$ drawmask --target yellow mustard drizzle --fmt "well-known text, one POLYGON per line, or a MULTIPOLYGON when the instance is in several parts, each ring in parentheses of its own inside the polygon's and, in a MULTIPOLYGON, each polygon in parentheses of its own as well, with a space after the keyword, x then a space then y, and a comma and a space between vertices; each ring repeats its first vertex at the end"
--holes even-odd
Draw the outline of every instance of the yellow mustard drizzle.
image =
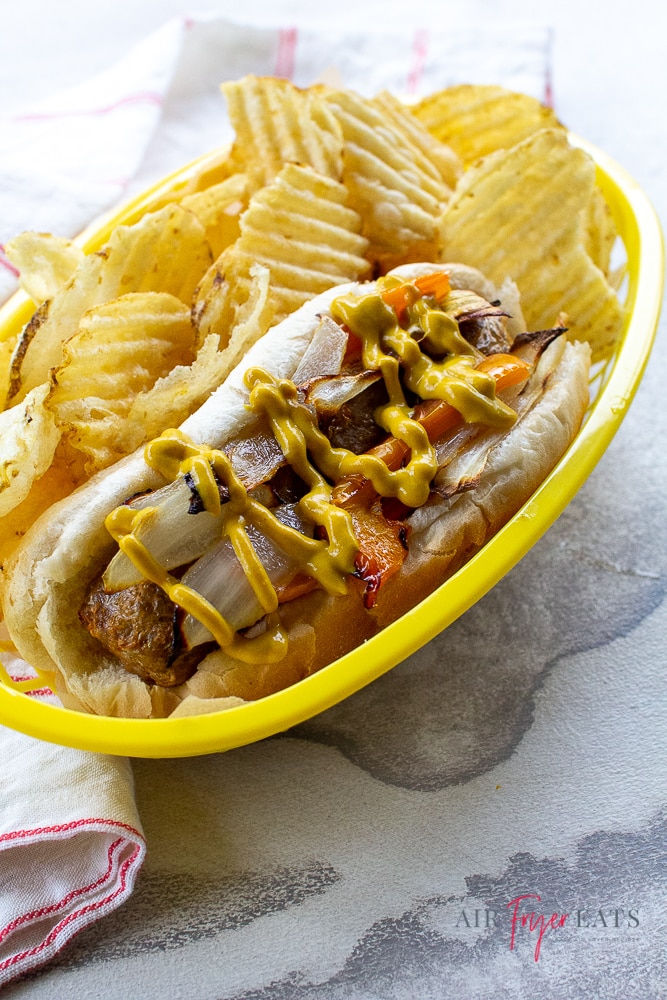
MULTIPOLYGON (((361 341, 364 367, 378 369, 383 373, 391 405, 404 408, 408 417, 409 410, 399 376, 401 371, 404 385, 423 400, 444 400, 457 409, 466 422, 477 422, 496 427, 509 427, 516 418, 515 412, 496 397, 494 377, 475 369, 483 356, 461 336, 457 321, 447 312, 447 298, 435 309, 426 297, 418 299, 409 306, 407 327, 401 326, 394 311, 376 291, 362 296, 342 296, 334 301, 331 309, 333 317, 348 327, 361 341), (424 353, 414 334, 415 330, 422 334, 430 353, 424 353), (442 359, 436 361, 430 354, 442 359)), ((382 419, 376 415, 377 422, 382 426, 382 419)))
POLYGON ((287 380, 279 380, 257 367, 246 374, 246 382, 250 390, 250 408, 268 416, 277 439, 289 463, 302 479, 313 486, 311 493, 300 502, 303 509, 321 502, 322 517, 335 549, 344 537, 345 525, 351 525, 347 512, 329 502, 331 491, 329 483, 351 476, 361 475, 371 481, 377 493, 384 497, 396 497, 411 507, 421 506, 428 498, 431 481, 437 469, 437 460, 424 428, 416 421, 407 417, 404 409, 400 405, 384 407, 376 419, 390 433, 405 440, 412 448, 410 459, 401 469, 390 470, 382 459, 370 453, 358 455, 346 449, 334 447, 318 427, 316 418, 310 409, 298 401, 296 386, 287 380))
POLYGON ((345 594, 358 549, 350 512, 331 503, 332 483, 358 474, 370 480, 379 496, 397 498, 413 509, 426 503, 437 467, 435 450, 422 426, 412 416, 403 385, 423 399, 445 400, 459 411, 464 419, 499 427, 510 426, 517 414, 496 398, 494 377, 474 370, 482 355, 462 337, 456 319, 447 313, 446 300, 437 307, 417 294, 409 307, 406 327, 401 326, 393 309, 381 298, 382 278, 378 290, 362 297, 341 296, 332 303, 331 313, 361 340, 363 364, 368 369, 381 371, 390 401, 373 415, 379 426, 409 446, 408 459, 402 467, 393 471, 377 456, 335 448, 319 428, 314 413, 299 400, 295 384, 275 377, 258 367, 246 372, 250 410, 267 418, 288 463, 309 489, 299 502, 300 514, 314 525, 323 527, 327 541, 310 537, 285 524, 247 493, 224 452, 197 445, 179 430, 170 429, 145 447, 146 462, 169 480, 190 474, 205 510, 217 515, 223 510, 223 529, 267 618, 267 630, 253 639, 241 637, 210 602, 167 572, 138 538, 142 521, 158 509, 150 506, 136 510, 124 504, 106 518, 106 527, 144 578, 159 585, 173 602, 204 625, 222 648, 244 662, 275 662, 286 654, 287 639, 277 619, 277 594, 245 528, 250 522, 299 564, 301 571, 313 576, 329 594, 345 594), (230 500, 221 507, 219 484, 226 487, 230 500), (420 341, 436 359, 421 350, 420 341))
POLYGON ((148 506, 135 510, 125 504, 108 514, 105 525, 121 549, 143 576, 163 589, 172 602, 203 624, 221 647, 233 657, 249 662, 275 662, 284 656, 287 648, 286 637, 275 614, 278 606, 277 593, 246 531, 249 522, 299 563, 303 571, 313 576, 328 593, 346 593, 346 578, 354 570, 354 559, 358 548, 349 515, 329 502, 325 481, 306 460, 298 460, 298 433, 292 435, 289 451, 312 490, 301 501, 303 513, 313 523, 324 527, 330 542, 310 537, 283 523, 261 504, 250 496, 236 475, 227 456, 223 452, 195 444, 181 431, 170 429, 146 446, 145 457, 148 464, 169 480, 191 474, 205 509, 211 513, 220 512, 220 483, 226 488, 230 498, 224 506, 223 533, 227 535, 242 568, 267 618, 267 628, 264 633, 251 639, 239 636, 218 610, 201 595, 166 571, 151 554, 140 538, 142 522, 154 516, 157 507, 148 506))

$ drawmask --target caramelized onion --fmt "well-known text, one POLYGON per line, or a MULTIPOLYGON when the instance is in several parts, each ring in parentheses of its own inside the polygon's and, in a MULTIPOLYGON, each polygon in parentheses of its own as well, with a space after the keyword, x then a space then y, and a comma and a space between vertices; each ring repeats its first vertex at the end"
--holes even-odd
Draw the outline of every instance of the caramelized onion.
POLYGON ((328 316, 321 316, 320 322, 291 379, 296 385, 300 385, 316 377, 331 375, 337 375, 340 371, 347 348, 348 336, 341 326, 328 316))
POLYGON ((274 436, 269 430, 257 430, 252 436, 235 440, 226 450, 234 471, 247 490, 251 490, 273 478, 277 471, 286 464, 286 460, 274 436))
MULTIPOLYGON (((182 476, 167 486, 151 494, 146 494, 128 505, 138 509, 155 508, 144 518, 134 534, 165 569, 170 570, 193 561, 203 554, 220 536, 222 528, 222 514, 215 515, 203 510, 193 514, 189 513, 193 495, 192 489, 182 476)), ((118 551, 107 567, 103 575, 104 589, 110 594, 140 582, 145 578, 124 552, 118 551)))
POLYGON ((382 379, 381 373, 377 371, 363 371, 357 374, 341 375, 314 380, 305 390, 305 402, 314 406, 317 412, 327 415, 336 413, 342 406, 382 379))
MULTIPOLYGON (((229 540, 226 536, 189 568, 183 576, 181 582, 194 590, 216 608, 235 631, 255 624, 264 615, 264 611, 250 584, 229 540)), ((289 555, 251 524, 247 524, 246 531, 273 586, 277 589, 292 579, 301 568, 300 563, 289 555)), ((184 647, 188 649, 212 639, 210 631, 192 615, 186 613, 181 624, 181 634, 184 647)), ((276 515, 285 523, 308 534, 310 529, 299 515, 295 505, 286 505, 276 511, 276 515)))

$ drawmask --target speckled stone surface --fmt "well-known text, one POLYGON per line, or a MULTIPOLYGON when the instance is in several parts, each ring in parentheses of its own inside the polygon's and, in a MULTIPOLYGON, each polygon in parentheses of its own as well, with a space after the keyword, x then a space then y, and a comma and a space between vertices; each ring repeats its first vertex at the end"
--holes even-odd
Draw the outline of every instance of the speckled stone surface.
MULTIPOLYGON (((664 320, 646 376, 626 421, 594 473, 551 530, 493 591, 423 650, 344 703, 280 736, 227 754, 193 759, 134 762, 137 799, 149 846, 148 859, 131 901, 77 938, 51 966, 6 988, 6 998, 103 997, 107 1000, 372 1000, 606 998, 654 1000, 667 996, 666 790, 667 474, 666 357, 664 320)), ((556 109, 572 128, 608 151, 641 182, 663 219, 667 217, 667 141, 662 104, 667 78, 661 47, 667 15, 644 0, 631 6, 560 4, 505 2, 471 4, 471 17, 539 18, 554 25, 553 74, 556 109), (636 72, 620 73, 630 54, 636 72)), ((11 15, 27 40, 30 2, 24 15, 11 15)), ((160 20, 147 24, 136 17, 137 35, 160 20)), ((444 18, 452 4, 431 5, 444 18)), ((286 4, 286 18, 300 8, 286 4)))

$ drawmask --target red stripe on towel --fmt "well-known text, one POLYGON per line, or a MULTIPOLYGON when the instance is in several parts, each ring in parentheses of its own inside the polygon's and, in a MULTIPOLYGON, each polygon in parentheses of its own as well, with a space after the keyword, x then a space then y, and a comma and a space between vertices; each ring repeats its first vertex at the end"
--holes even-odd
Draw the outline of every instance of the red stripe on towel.
POLYGON ((11 262, 7 257, 4 250, 4 246, 0 245, 0 266, 9 271, 16 277, 18 277, 20 273, 19 271, 11 262))
POLYGON ((295 57, 297 44, 298 32, 294 26, 289 28, 283 28, 279 30, 278 47, 276 58, 274 73, 275 76, 288 79, 293 79, 295 66, 295 57))
MULTIPOLYGON (((56 902, 17 917, 0 931, 0 942, 14 930, 50 914, 57 913, 74 900, 102 887, 111 882, 110 891, 102 898, 84 905, 64 916, 40 943, 0 962, 0 972, 12 968, 27 959, 45 960, 56 952, 79 930, 83 929, 90 921, 82 921, 87 915, 106 908, 128 889, 128 875, 142 855, 144 838, 136 829, 122 822, 91 817, 56 825, 24 830, 17 830, 0 835, 0 844, 37 838, 47 834, 67 837, 71 832, 93 826, 107 832, 111 830, 126 831, 137 841, 132 852, 124 861, 114 877, 116 855, 128 845, 128 840, 120 835, 109 845, 107 852, 107 868, 98 879, 88 885, 73 890, 56 902), (77 921, 80 926, 72 926, 77 921)), ((36 964, 32 961, 28 967, 32 968, 36 964)))
POLYGON ((128 95, 108 105, 97 108, 47 113, 26 113, 15 116, 11 119, 16 122, 23 121, 37 121, 80 116, 102 116, 113 112, 125 106, 140 103, 151 103, 157 106, 163 106, 163 96, 156 92, 146 91, 128 95))
POLYGON ((119 849, 124 843, 123 839, 119 838, 110 845, 107 855, 107 869, 98 879, 91 883, 73 890, 54 903, 41 907, 17 917, 3 928, 0 932, 0 942, 4 939, 8 934, 25 924, 59 911, 77 898, 99 888, 112 877, 114 866, 114 858, 119 849))
POLYGON ((143 836, 134 828, 127 824, 118 821, 101 818, 93 817, 71 821, 67 823, 30 829, 25 829, 14 830, 4 834, 0 834, 0 843, 17 840, 40 838, 45 834, 66 835, 75 830, 92 826, 106 828, 110 827, 115 829, 124 830, 143 841, 143 836))
POLYGON ((417 29, 414 36, 412 49, 411 64, 408 75, 407 88, 408 95, 414 96, 418 93, 422 80, 424 72, 428 50, 429 35, 427 29, 417 29))
POLYGON ((551 66, 547 65, 545 72, 545 81, 544 102, 547 107, 553 110, 554 108, 554 99, 551 66))
MULTIPOLYGON (((107 906, 126 890, 128 872, 140 853, 140 849, 138 845, 132 854, 123 864, 119 870, 119 883, 115 890, 102 899, 73 911, 57 924, 42 942, 32 948, 19 953, 15 954, 0 964, 0 970, 6 969, 26 959, 38 956, 56 942, 63 931, 68 930, 71 924, 85 916, 107 906)), ((64 944, 72 935, 70 934, 66 936, 64 944)))

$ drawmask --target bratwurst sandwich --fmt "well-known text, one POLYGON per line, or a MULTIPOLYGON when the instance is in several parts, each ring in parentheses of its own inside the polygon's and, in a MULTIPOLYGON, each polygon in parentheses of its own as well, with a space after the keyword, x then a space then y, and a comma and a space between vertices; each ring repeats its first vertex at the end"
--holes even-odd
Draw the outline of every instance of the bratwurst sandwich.
POLYGON ((588 401, 589 346, 568 341, 564 328, 525 332, 516 288, 509 281, 498 290, 475 269, 454 264, 416 264, 399 267, 377 281, 334 287, 306 304, 263 336, 213 395, 177 429, 170 429, 48 510, 33 526, 4 569, 3 599, 4 619, 22 656, 40 670, 52 673, 64 704, 101 714, 138 717, 167 716, 183 703, 208 707, 256 699, 288 686, 352 649, 428 595, 464 562, 522 506, 564 453, 580 426, 588 401))

